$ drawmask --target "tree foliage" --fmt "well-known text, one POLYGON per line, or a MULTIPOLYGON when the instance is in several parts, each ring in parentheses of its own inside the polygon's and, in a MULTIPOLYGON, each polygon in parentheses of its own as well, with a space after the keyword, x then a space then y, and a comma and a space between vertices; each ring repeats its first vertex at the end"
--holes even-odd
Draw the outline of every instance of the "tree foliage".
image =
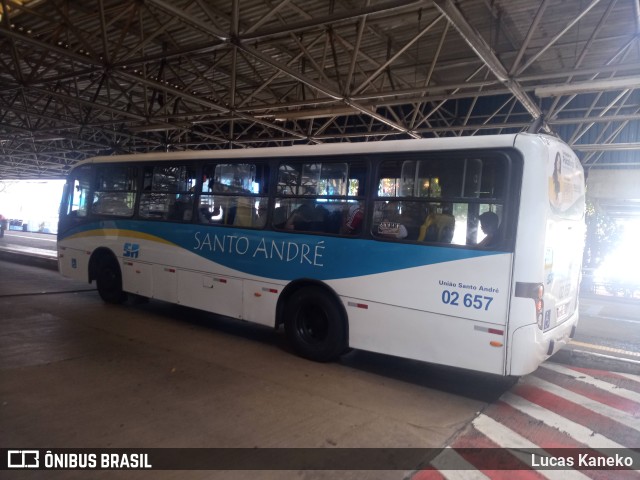
POLYGON ((585 248, 583 260, 583 267, 596 269, 599 266, 609 253, 613 252, 619 243, 621 238, 623 227, 615 218, 608 215, 594 202, 588 200, 586 208, 586 231, 585 248))

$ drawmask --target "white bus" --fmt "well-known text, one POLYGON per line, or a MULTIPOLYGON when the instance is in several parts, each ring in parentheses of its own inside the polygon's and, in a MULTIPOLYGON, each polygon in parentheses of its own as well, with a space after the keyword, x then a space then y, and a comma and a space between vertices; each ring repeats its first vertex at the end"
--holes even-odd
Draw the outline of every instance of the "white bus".
POLYGON ((284 330, 295 352, 314 361, 331 361, 352 348, 501 375, 524 376, 573 338, 578 320, 578 292, 584 237, 584 175, 580 162, 567 145, 547 135, 508 135, 232 150, 177 152, 99 157, 80 162, 70 173, 62 201, 58 237, 59 267, 63 276, 94 282, 103 301, 121 303, 129 294, 158 299, 284 330))

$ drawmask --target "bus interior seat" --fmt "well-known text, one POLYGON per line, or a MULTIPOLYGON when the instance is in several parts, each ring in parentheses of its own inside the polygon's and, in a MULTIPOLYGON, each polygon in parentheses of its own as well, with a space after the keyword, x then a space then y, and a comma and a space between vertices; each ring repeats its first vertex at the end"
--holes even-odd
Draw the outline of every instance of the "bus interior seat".
POLYGON ((326 232, 328 227, 329 212, 327 208, 322 205, 316 205, 313 212, 309 227, 309 231, 320 232, 326 232))
POLYGON ((406 239, 409 240, 417 240, 420 234, 420 227, 414 225, 403 223, 404 226, 407 231, 407 235, 406 239))
POLYGON ((343 222, 343 211, 338 208, 331 211, 328 216, 326 223, 327 227, 326 229, 327 233, 340 233, 343 222))
POLYGON ((420 229, 418 237, 418 241, 449 243, 452 241, 455 227, 455 220, 454 215, 442 213, 432 213, 428 215, 420 229))
POLYGON ((247 227, 252 226, 252 210, 251 205, 244 203, 239 203, 236 207, 232 207, 234 210, 234 215, 233 222, 229 222, 229 224, 233 224, 234 226, 247 227))
POLYGON ((286 207, 279 206, 281 207, 276 207, 273 214, 273 218, 272 223, 274 227, 280 229, 284 229, 288 216, 286 207))
POLYGON ((177 200, 169 209, 168 219, 178 221, 191 221, 192 215, 193 205, 192 201, 185 201, 177 200))

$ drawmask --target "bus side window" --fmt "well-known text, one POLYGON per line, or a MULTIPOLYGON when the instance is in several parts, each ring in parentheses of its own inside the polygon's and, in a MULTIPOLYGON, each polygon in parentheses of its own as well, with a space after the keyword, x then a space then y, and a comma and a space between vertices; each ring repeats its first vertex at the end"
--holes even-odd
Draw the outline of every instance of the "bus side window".
POLYGON ((374 205, 374 217, 372 227, 372 236, 430 243, 485 247, 488 241, 481 245, 484 235, 479 228, 479 215, 487 210, 495 211, 501 219, 506 176, 505 159, 500 156, 471 155, 467 156, 435 152, 427 154, 398 154, 397 158, 384 161, 379 165, 377 199, 374 205), (394 224, 402 225, 392 237, 390 233, 394 224))
POLYGON ((367 163, 361 158, 353 157, 347 162, 341 160, 319 158, 309 159, 303 162, 290 161, 279 166, 277 179, 276 204, 272 226, 277 229, 294 230, 303 232, 355 236, 361 234, 364 217, 365 204, 364 200, 367 174, 367 163))
POLYGON ((234 163, 205 165, 203 172, 203 182, 197 210, 199 223, 225 225, 243 228, 263 228, 266 223, 266 215, 268 200, 268 165, 264 164, 234 163))
POLYGON ((190 165, 170 165, 157 165, 153 167, 145 167, 143 175, 143 190, 140 202, 139 215, 144 218, 167 220, 182 222, 191 222, 193 215, 193 198, 196 182, 196 169, 190 165))
POLYGON ((137 168, 133 166, 109 165, 97 166, 97 172, 94 192, 93 196, 92 213, 100 215, 127 216, 133 215, 136 195, 137 181, 137 168))

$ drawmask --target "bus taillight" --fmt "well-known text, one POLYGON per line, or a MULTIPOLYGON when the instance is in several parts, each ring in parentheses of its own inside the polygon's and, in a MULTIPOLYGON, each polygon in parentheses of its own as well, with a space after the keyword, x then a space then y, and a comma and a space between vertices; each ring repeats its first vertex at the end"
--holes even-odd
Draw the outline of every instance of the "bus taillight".
POLYGON ((539 329, 543 330, 543 318, 544 302, 543 298, 544 294, 544 288, 543 284, 538 284, 535 290, 535 295, 534 299, 536 308, 536 315, 537 325, 539 329))

